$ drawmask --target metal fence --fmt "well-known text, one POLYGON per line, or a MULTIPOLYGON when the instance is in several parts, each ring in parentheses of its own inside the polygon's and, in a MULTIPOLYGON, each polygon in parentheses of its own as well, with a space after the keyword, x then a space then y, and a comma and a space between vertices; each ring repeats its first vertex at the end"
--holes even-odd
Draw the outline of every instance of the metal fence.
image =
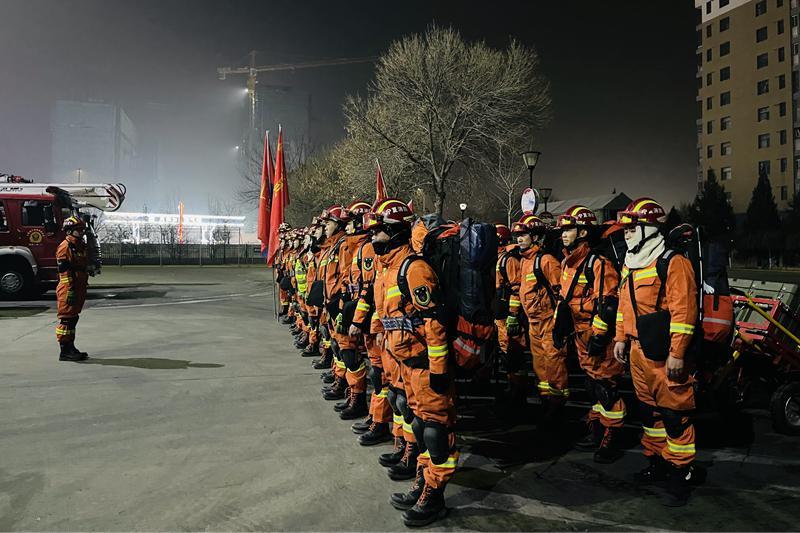
POLYGON ((103 243, 102 248, 103 264, 110 265, 213 265, 262 264, 266 261, 261 254, 259 245, 219 244, 159 244, 103 243))

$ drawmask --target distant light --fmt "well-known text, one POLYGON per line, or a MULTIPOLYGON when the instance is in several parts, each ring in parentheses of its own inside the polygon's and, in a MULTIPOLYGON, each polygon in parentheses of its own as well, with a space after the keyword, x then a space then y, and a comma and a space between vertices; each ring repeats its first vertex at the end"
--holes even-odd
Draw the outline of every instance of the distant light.
POLYGON ((461 203, 460 202, 459 207, 461 211, 465 211, 467 208, 468 207, 466 203, 461 203))
POLYGON ((240 149, 240 146, 238 145, 237 145, 233 148, 237 151, 241 150, 240 149))
POLYGON ((250 93, 250 89, 248 88, 243 88, 241 92, 242 96, 248 95, 250 93))

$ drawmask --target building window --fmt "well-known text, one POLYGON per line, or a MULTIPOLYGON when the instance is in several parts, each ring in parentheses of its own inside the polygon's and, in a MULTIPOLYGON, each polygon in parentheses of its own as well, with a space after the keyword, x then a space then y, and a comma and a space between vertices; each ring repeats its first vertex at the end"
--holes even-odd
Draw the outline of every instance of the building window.
POLYGON ((768 66, 768 53, 762 53, 764 54, 759 54, 757 57, 757 69, 763 68, 768 66))
POLYGON ((770 134, 766 133, 768 134, 762 134, 758 135, 758 147, 759 149, 768 148, 770 145, 770 134))
POLYGON ((706 151, 706 155, 708 159, 711 159, 713 156, 713 147, 712 145, 708 145, 706 151))
POLYGON ((779 110, 779 115, 780 117, 784 117, 786 114, 786 103, 784 102, 778 104, 779 110))
POLYGON ((703 129, 702 124, 698 123, 696 127, 696 132, 698 136, 701 135, 702 135, 703 129))
POLYGON ((785 27, 784 20, 779 20, 777 23, 777 34, 783 34, 785 30, 785 27))
POLYGON ((785 173, 788 169, 788 165, 787 158, 781 158, 780 161, 780 169, 781 173, 785 173))
POLYGON ((708 168, 706 173, 707 179, 709 179, 710 180, 714 174, 714 169, 710 168, 708 168))
POLYGON ((707 63, 712 61, 713 53, 712 48, 711 50, 710 48, 706 50, 706 61, 707 63))
POLYGON ((711 86, 712 84, 713 78, 712 74, 714 73, 708 73, 706 76, 706 86, 711 86))
POLYGON ((728 191, 725 192, 725 197, 728 203, 730 203, 732 199, 732 193, 728 191))
POLYGON ((720 154, 724 156, 731 155, 732 151, 732 147, 731 142, 722 142, 720 146, 720 154))
POLYGON ((712 7, 712 3, 713 2, 710 1, 706 2, 706 14, 710 14, 711 12, 712 7))
POLYGON ((759 42, 765 41, 768 37, 768 30, 766 26, 761 28, 757 29, 756 34, 756 41, 759 42))
POLYGON ((731 95, 729 91, 720 94, 720 106, 730 105, 731 101, 731 95))
POLYGON ((719 0, 719 8, 721 8, 725 7, 729 4, 730 0, 719 0))
POLYGON ((757 94, 760 95, 765 94, 769 92, 769 85, 768 80, 762 80, 758 82, 757 83, 757 94))
POLYGON ((706 27, 706 37, 709 38, 712 36, 712 26, 713 25, 709 24, 706 27))
POLYGON ((763 174, 767 176, 767 178, 770 174, 770 168, 771 168, 769 159, 765 161, 759 161, 758 164, 758 171, 759 175, 763 174))
POLYGON ((730 27, 730 17, 725 17, 721 19, 719 24, 720 26, 719 31, 722 32, 727 31, 730 27))
POLYGON ((706 130, 709 135, 713 133, 713 123, 712 121, 708 121, 707 123, 706 130))
POLYGON ((730 115, 725 117, 720 118, 720 130, 723 131, 728 129, 731 125, 731 119, 730 115))
POLYGON ((778 47, 778 61, 781 62, 785 61, 785 49, 784 47, 780 47, 779 49, 778 47))
POLYGON ((711 97, 707 97, 706 102, 706 108, 707 110, 711 110, 713 107, 713 98, 711 97))
POLYGON ((787 131, 785 130, 780 130, 779 133, 779 137, 780 145, 785 145, 787 142, 787 131))
POLYGON ((727 56, 730 52, 730 41, 720 44, 720 57, 727 56))
POLYGON ((722 167, 721 170, 721 181, 727 181, 731 179, 732 179, 732 174, 731 167, 722 167))
POLYGON ((778 83, 779 89, 784 89, 786 86, 786 81, 785 76, 786 75, 782 74, 778 76, 778 83))
POLYGON ((777 8, 781 8, 783 5, 783 0, 776 0, 776 6, 777 8))
POLYGON ((730 67, 725 67, 721 69, 720 70, 719 77, 720 81, 724 81, 729 79, 730 77, 730 67))
MULTIPOLYGON (((765 14, 767 11, 767 4, 766 0, 761 0, 756 3, 755 8, 755 15, 758 16, 765 14)), ((707 5, 707 14, 711 13, 708 9, 708 3, 707 5)))
POLYGON ((702 89, 703 85, 702 78, 701 76, 697 76, 696 79, 697 90, 702 89))
POLYGON ((760 122, 764 121, 769 120, 770 116, 770 114, 769 107, 762 107, 758 109, 757 116, 757 121, 760 122))
POLYGON ((701 68, 703 63, 702 57, 702 53, 698 53, 697 55, 696 53, 696 63, 699 70, 700 66, 701 68))
POLYGON ((788 200, 788 191, 787 186, 781 186, 780 189, 780 200, 784 201, 788 200))
POLYGON ((793 27, 797 27, 800 21, 800 17, 797 16, 799 15, 792 15, 790 20, 792 28, 793 27))
POLYGON ((702 100, 697 100, 696 103, 697 111, 697 115, 698 119, 701 119, 703 115, 702 102, 702 100))

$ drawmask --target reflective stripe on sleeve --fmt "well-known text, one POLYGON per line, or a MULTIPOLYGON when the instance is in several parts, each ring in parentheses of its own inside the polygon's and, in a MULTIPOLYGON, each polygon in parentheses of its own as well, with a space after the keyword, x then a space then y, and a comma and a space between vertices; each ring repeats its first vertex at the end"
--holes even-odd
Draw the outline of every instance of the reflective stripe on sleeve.
POLYGON ((602 331, 608 331, 608 324, 598 316, 593 317, 592 326, 602 331))
POLYGON ((638 270, 634 270, 634 281, 638 281, 641 280, 655 277, 658 275, 655 267, 651 267, 644 269, 638 270))
POLYGON ((695 326, 690 324, 681 323, 675 322, 670 322, 670 333, 677 333, 681 334, 692 335, 695 330, 695 326))
POLYGON ((357 311, 361 311, 368 312, 370 309, 370 305, 363 301, 364 300, 359 300, 358 305, 357 303, 356 309, 357 311))
POLYGON ((448 355, 448 348, 447 344, 443 345, 429 345, 427 349, 429 358, 433 358, 444 357, 448 355))
POLYGON ((394 286, 390 286, 387 290, 386 294, 386 298, 387 300, 393 298, 399 297, 401 296, 401 292, 398 286, 396 285, 394 286))

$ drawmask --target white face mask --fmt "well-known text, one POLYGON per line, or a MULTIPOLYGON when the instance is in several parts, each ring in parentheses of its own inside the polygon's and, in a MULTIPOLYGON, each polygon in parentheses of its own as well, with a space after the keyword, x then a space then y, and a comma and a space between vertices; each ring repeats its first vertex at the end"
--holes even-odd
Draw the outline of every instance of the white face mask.
POLYGON ((642 226, 636 226, 634 234, 630 235, 626 233, 624 238, 627 246, 628 250, 634 249, 642 240, 644 238, 642 226))

